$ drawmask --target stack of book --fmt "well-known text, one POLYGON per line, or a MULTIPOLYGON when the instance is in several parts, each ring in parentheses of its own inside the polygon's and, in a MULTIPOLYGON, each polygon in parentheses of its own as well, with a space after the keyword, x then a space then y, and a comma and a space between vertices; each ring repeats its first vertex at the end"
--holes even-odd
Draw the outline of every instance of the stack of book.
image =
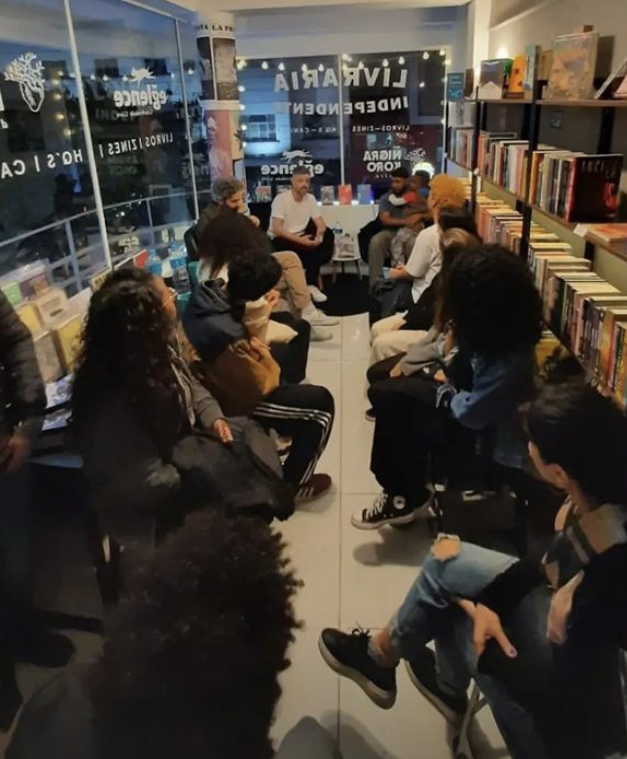
POLYGON ((464 167, 471 168, 474 162, 473 145, 473 140, 474 128, 453 128, 450 132, 450 146, 449 153, 451 160, 464 167))
POLYGON ((502 140, 517 140, 517 135, 513 132, 495 132, 481 131, 479 135, 478 144, 477 166, 481 175, 491 178, 494 173, 494 166, 495 156, 493 144, 502 140))

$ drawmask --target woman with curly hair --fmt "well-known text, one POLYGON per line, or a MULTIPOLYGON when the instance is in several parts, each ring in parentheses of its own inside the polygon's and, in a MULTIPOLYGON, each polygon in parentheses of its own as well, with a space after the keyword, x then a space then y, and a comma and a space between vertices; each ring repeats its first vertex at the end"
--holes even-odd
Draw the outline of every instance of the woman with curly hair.
MULTIPOLYGON (((10 759, 170 759, 179 756, 189 759, 270 759, 276 755, 269 735, 281 689, 278 676, 291 665, 286 655, 298 627, 292 601, 300 584, 294 575, 282 537, 257 520, 238 518, 227 519, 214 511, 189 516, 184 526, 161 545, 151 562, 137 573, 127 595, 107 624, 103 652, 94 665, 75 667, 43 688, 24 708, 6 756, 10 759)), ((309 730, 320 753, 305 750, 291 757, 333 757, 323 749, 319 735, 309 730)), ((277 757, 288 759, 281 750, 277 757)))
POLYGON ((225 443, 232 441, 232 433, 216 400, 191 374, 179 351, 175 328, 176 316, 175 294, 157 277, 137 268, 123 268, 111 274, 92 299, 84 330, 72 392, 72 429, 83 459, 92 502, 113 534, 147 536, 156 518, 179 514, 178 503, 182 488, 181 475, 172 462, 174 444, 196 427, 212 431, 225 443))
POLYGON ((517 407, 532 391, 535 346, 541 336, 541 308, 539 295, 524 261, 499 246, 486 245, 461 252, 455 259, 445 280, 438 319, 443 330, 437 344, 441 361, 430 363, 412 376, 371 386, 368 394, 377 418, 371 460, 371 469, 383 490, 372 506, 353 516, 352 524, 359 529, 375 529, 388 524, 407 524, 414 520, 418 510, 430 503, 432 495, 429 489, 430 462, 444 455, 446 464, 458 458, 460 466, 467 467, 466 448, 471 454, 478 431, 490 432, 493 439, 492 456, 500 465, 521 468, 526 460, 526 452, 518 434, 517 407))

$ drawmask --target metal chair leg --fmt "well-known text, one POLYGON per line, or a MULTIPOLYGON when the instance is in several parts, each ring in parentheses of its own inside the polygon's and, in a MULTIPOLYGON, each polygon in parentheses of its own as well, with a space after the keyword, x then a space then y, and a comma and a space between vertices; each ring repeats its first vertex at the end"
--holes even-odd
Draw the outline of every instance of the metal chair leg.
POLYGON ((469 731, 470 725, 476 714, 485 706, 487 702, 482 696, 479 688, 474 682, 473 685, 468 707, 465 714, 455 746, 455 755, 456 759, 473 759, 472 751, 469 740, 469 731))

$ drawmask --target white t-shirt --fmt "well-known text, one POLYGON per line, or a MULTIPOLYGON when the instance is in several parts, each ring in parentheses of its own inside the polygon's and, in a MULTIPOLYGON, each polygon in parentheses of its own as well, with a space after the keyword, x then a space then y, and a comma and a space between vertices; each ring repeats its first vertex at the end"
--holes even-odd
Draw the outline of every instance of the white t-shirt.
MULTIPOLYGON (((315 219, 321 216, 321 211, 313 195, 308 193, 301 202, 295 199, 291 190, 290 190, 279 194, 275 198, 272 204, 271 217, 283 220, 285 231, 297 235, 304 232, 311 219, 315 219)), ((272 238, 272 226, 271 224, 270 234, 272 238)))
POLYGON ((429 286, 441 269, 440 238, 440 232, 437 224, 433 224, 418 234, 410 257, 405 267, 406 271, 414 278, 412 289, 412 298, 415 304, 422 294, 429 286))

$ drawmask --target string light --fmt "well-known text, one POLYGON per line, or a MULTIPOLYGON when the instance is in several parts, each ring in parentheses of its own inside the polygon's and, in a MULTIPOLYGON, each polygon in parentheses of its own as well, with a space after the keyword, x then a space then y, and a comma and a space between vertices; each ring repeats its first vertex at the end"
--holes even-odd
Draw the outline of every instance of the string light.
POLYGON ((422 56, 425 61, 430 59, 430 53, 426 51, 425 51, 422 56))
POLYGON ((343 60, 347 62, 348 62, 352 61, 352 56, 348 54, 343 54, 342 57, 343 60))
POLYGON ((425 82, 420 82, 419 84, 419 88, 425 88, 425 82))
POLYGON ((246 90, 245 86, 244 85, 240 85, 238 86, 238 90, 240 93, 244 93, 246 90))
POLYGON ((96 76, 93 72, 90 76, 90 78, 93 82, 94 81, 96 80, 96 76))
POLYGON ((382 61, 382 65, 385 69, 386 68, 389 66, 389 62, 387 58, 382 61))
POLYGON ((109 79, 108 75, 104 74, 102 78, 102 79, 104 82, 108 82, 109 80, 109 79))
MULTIPOLYGON (((122 79, 124 83, 125 82, 128 82, 128 77, 127 75, 123 75, 122 79)), ((173 73, 172 76, 174 76, 173 73)))
POLYGON ((282 62, 280 62, 278 66, 279 71, 284 71, 285 69, 285 64, 282 62))
POLYGON ((318 67, 318 69, 321 73, 322 72, 326 69, 325 68, 324 64, 320 63, 318 67))
POLYGON ((446 55, 446 50, 444 49, 440 49, 439 53, 441 57, 445 57, 446 55))
POLYGON ((268 62, 266 61, 262 61, 261 66, 262 69, 264 70, 268 70, 269 66, 268 62))
POLYGON ((245 104, 241 103, 240 102, 240 107, 239 105, 240 111, 244 111, 246 108, 245 104))
POLYGON ((364 65, 363 61, 359 61, 358 65, 358 69, 362 70, 364 69, 364 65))
POLYGON ((244 132, 246 132, 248 127, 247 126, 246 124, 242 124, 241 126, 241 130, 244 132))
POLYGON ((450 67, 451 65, 451 59, 446 58, 444 62, 445 66, 450 67))
POLYGON ((400 56, 398 60, 398 62, 400 65, 404 65, 405 63, 405 58, 402 56, 400 56))
POLYGON ((309 69, 308 68, 306 63, 303 63, 301 67, 301 69, 304 73, 305 72, 309 69))
POLYGON ((248 145, 247 141, 243 141, 242 144, 243 148, 246 148, 248 145))

